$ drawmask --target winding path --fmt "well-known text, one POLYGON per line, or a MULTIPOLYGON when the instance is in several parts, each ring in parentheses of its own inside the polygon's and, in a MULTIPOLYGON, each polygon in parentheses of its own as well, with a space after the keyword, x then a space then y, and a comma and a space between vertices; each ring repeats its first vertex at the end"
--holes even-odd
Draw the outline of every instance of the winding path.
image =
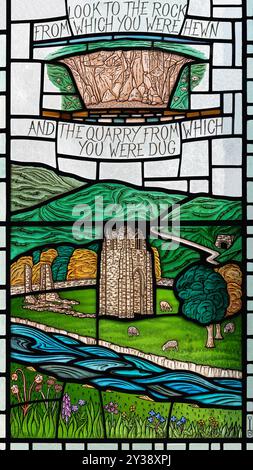
POLYGON ((158 231, 153 228, 151 228, 151 233, 156 236, 158 236, 166 240, 172 240, 180 244, 183 244, 210 254, 211 255, 206 258, 206 261, 212 264, 216 265, 220 264, 215 260, 220 254, 218 251, 210 249, 205 246, 180 237, 171 234, 167 234, 158 231))

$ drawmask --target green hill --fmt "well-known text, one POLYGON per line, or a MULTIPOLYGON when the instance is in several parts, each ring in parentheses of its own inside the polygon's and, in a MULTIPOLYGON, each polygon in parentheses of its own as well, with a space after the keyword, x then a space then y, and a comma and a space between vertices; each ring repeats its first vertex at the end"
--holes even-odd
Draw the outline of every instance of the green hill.
POLYGON ((85 214, 89 214, 90 209, 92 212, 92 220, 103 221, 109 220, 113 216, 123 219, 128 214, 130 220, 134 220, 136 209, 141 220, 150 220, 155 218, 158 214, 159 205, 168 205, 170 209, 172 205, 186 199, 186 195, 172 194, 168 194, 162 191, 144 191, 140 189, 136 189, 119 183, 99 183, 82 188, 41 205, 31 210, 23 211, 18 214, 13 215, 12 221, 41 221, 50 222, 54 221, 69 222, 73 222, 80 218, 77 211, 74 215, 73 210, 76 206, 86 205, 83 210, 85 214), (134 211, 132 206, 134 205, 134 211))
POLYGON ((203 221, 224 220, 241 220, 241 202, 230 200, 223 198, 213 198, 204 196, 189 198, 185 195, 179 194, 167 193, 164 191, 150 191, 134 188, 118 183, 98 183, 81 188, 40 205, 30 210, 20 212, 12 217, 13 222, 18 221, 30 222, 31 221, 42 221, 50 223, 55 221, 66 222, 73 222, 80 218, 80 208, 75 210, 76 206, 83 205, 83 214, 88 215, 92 210, 92 221, 106 221, 116 216, 120 219, 136 220, 136 213, 140 220, 154 220, 158 215, 163 214, 167 207, 170 213, 173 204, 180 204, 180 209, 176 208, 171 214, 164 216, 171 220, 173 214, 182 220, 199 220, 203 221))
POLYGON ((12 164, 11 167, 11 210, 16 211, 30 208, 40 202, 45 202, 57 196, 68 192, 85 185, 85 182, 82 182, 77 179, 64 176, 60 176, 55 173, 55 171, 42 167, 27 166, 12 164))
MULTIPOLYGON (((190 226, 180 226, 180 236, 214 250, 218 251, 220 255, 217 259, 221 264, 232 260, 241 262, 241 237, 240 226, 219 225, 219 221, 241 220, 241 202, 222 198, 213 198, 206 196, 198 196, 189 198, 185 195, 179 194, 171 194, 164 191, 148 191, 134 188, 118 183, 99 183, 79 188, 29 210, 21 211, 12 216, 13 224, 17 221, 34 222, 47 222, 47 225, 12 227, 12 260, 21 255, 54 246, 62 247, 59 251, 60 255, 55 263, 60 266, 62 262, 66 263, 66 250, 71 252, 77 246, 87 247, 92 243, 99 243, 103 237, 103 224, 93 225, 92 230, 80 231, 78 226, 73 225, 83 214, 88 215, 91 209, 91 221, 105 222, 116 216, 120 220, 136 220, 137 213, 139 220, 150 221, 155 219, 159 213, 163 214, 163 221, 167 220, 170 226, 173 215, 182 221, 186 221, 190 226), (234 244, 228 249, 217 249, 215 245, 216 239, 219 234, 235 235, 234 244), (211 221, 217 221, 217 225, 204 225, 211 221), (51 222, 60 222, 57 226, 50 225, 51 222), (173 212, 172 207, 173 203, 178 205, 173 212), (194 225, 196 221, 204 223, 200 225, 194 225), (164 214, 167 205, 168 213, 164 214), (77 205, 79 210, 74 212, 77 205)), ((206 259, 206 254, 181 244, 174 249, 167 249, 163 241, 159 239, 150 239, 151 244, 159 250, 163 277, 174 277, 188 265, 201 259, 206 259)))

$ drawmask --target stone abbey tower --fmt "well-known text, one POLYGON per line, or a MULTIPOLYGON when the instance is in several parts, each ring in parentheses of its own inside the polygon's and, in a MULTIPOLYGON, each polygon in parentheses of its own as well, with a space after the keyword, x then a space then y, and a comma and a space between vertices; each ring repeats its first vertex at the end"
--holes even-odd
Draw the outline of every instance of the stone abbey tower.
POLYGON ((122 227, 118 230, 113 230, 110 236, 105 235, 101 254, 100 273, 99 306, 99 315, 104 315, 117 317, 123 319, 127 318, 131 319, 138 315, 143 315, 145 316, 154 314, 153 299, 153 278, 152 257, 151 253, 147 248, 147 244, 140 231, 136 231, 122 227))

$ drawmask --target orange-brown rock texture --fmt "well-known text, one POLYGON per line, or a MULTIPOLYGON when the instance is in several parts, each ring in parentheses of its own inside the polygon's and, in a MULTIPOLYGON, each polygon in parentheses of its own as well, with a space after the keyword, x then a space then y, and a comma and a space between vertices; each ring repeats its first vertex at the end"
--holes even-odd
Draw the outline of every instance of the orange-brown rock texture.
POLYGON ((159 253, 156 247, 152 247, 152 249, 154 256, 154 260, 155 276, 157 281, 161 280, 162 275, 161 271, 160 258, 159 253))
POLYGON ((193 60, 176 54, 155 50, 126 50, 108 51, 107 50, 69 57, 59 61, 65 64, 71 71, 81 96, 87 108, 95 108, 112 107, 116 108, 151 107, 167 107, 170 97, 175 85, 181 69, 186 63, 193 62, 193 60))
MULTIPOLYGON (((58 255, 57 249, 48 249, 48 250, 41 252, 39 263, 33 264, 33 258, 30 256, 23 256, 11 265, 11 286, 20 286, 24 285, 24 273, 25 265, 29 265, 32 269, 32 284, 36 285, 40 283, 41 267, 43 265, 52 265, 53 262, 58 255)), ((96 279, 97 271, 97 254, 91 250, 85 249, 76 249, 71 256, 68 266, 67 280, 96 279)))
POLYGON ((215 270, 222 275, 227 284, 227 288, 230 300, 230 304, 229 305, 225 317, 229 317, 234 315, 240 311, 242 307, 242 272, 239 266, 235 264, 227 264, 215 270))
POLYGON ((54 249, 49 249, 41 253, 40 257, 40 261, 34 265, 33 264, 32 271, 32 284, 38 284, 40 281, 40 271, 41 265, 45 264, 49 264, 51 265, 54 260, 58 255, 58 252, 54 249))
POLYGON ((33 260, 31 256, 24 256, 19 258, 16 262, 12 263, 11 268, 11 285, 13 286, 24 285, 24 273, 25 265, 29 265, 31 268, 33 265, 33 260))
POLYGON ((86 249, 76 249, 73 253, 71 257, 68 265, 67 280, 75 280, 89 278, 96 278, 97 272, 97 255, 94 251, 86 249))

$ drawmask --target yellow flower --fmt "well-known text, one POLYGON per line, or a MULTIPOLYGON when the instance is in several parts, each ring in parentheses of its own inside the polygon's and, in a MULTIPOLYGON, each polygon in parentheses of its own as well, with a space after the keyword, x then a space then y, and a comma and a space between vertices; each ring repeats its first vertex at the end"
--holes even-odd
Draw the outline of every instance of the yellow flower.
POLYGON ((198 423, 199 426, 202 427, 205 425, 205 421, 203 420, 199 420, 198 423))

